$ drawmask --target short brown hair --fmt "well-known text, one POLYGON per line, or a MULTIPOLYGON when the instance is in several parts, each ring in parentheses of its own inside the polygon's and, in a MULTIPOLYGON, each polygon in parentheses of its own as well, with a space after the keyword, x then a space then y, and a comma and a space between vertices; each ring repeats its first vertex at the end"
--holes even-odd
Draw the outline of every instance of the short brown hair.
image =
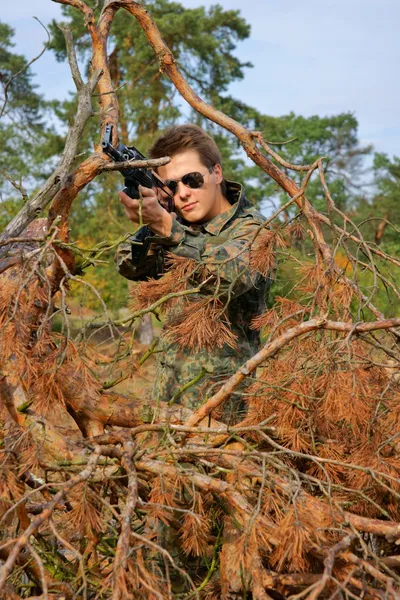
POLYGON ((149 152, 149 158, 160 158, 166 156, 172 157, 181 152, 187 150, 195 150, 198 154, 202 163, 209 169, 217 164, 221 164, 221 155, 217 146, 213 139, 202 129, 196 125, 190 124, 185 124, 171 127, 155 142, 149 152))

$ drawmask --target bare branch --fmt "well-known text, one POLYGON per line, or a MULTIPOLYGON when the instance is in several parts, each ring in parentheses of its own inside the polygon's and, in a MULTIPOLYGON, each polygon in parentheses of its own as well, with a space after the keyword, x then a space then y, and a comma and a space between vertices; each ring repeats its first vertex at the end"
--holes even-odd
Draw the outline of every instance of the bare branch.
POLYGON ((77 91, 79 92, 83 86, 83 81, 80 72, 73 42, 72 33, 70 28, 62 25, 58 25, 64 36, 66 42, 67 50, 67 54, 71 72, 77 91))
POLYGON ((119 170, 122 168, 155 168, 170 163, 170 157, 164 157, 157 159, 135 160, 130 160, 123 162, 118 163, 112 162, 105 164, 101 167, 101 171, 112 171, 119 170))
POLYGON ((9 174, 4 171, 1 171, 4 177, 9 181, 12 186, 20 192, 24 203, 29 201, 29 198, 25 188, 23 186, 21 182, 19 183, 14 180, 9 174))

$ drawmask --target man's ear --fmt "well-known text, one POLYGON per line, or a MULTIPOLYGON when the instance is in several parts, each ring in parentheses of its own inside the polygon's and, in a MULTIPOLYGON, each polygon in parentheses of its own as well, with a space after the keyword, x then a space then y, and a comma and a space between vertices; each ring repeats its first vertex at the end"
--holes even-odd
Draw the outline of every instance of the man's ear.
POLYGON ((214 167, 214 171, 216 178, 216 183, 218 184, 222 183, 223 179, 223 177, 222 168, 220 164, 216 164, 214 167))

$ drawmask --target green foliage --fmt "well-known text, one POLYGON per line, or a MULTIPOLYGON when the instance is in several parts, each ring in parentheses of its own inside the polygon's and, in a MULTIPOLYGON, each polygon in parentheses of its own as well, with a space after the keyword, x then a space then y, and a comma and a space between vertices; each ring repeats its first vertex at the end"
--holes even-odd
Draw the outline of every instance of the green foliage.
POLYGON ((400 238, 399 234, 400 216, 400 157, 394 156, 392 160, 386 154, 378 153, 374 157, 373 167, 375 178, 376 192, 372 201, 371 210, 372 215, 381 217, 385 219, 389 222, 382 237, 382 243, 386 251, 399 255, 400 251, 400 238))
MULTIPOLYGON (((372 197, 360 196, 353 217, 360 229, 364 238, 373 244, 378 245, 380 250, 398 259, 400 255, 400 158, 395 156, 391 159, 385 153, 376 153, 372 164, 373 184, 373 190, 372 197)), ((398 298, 391 288, 390 283, 395 285, 399 290, 400 284, 399 268, 389 262, 378 260, 376 266, 389 283, 385 285, 380 282, 378 293, 386 315, 399 316, 400 312, 400 306, 398 298)), ((372 289, 374 285, 373 274, 369 272, 365 272, 362 277, 367 289, 372 289)))
MULTIPOLYGON (((12 82, 8 89, 8 102, 3 116, 15 121, 20 125, 24 125, 33 127, 42 125, 42 115, 39 113, 42 106, 42 99, 35 91, 35 86, 32 82, 32 74, 29 70, 25 70, 17 77, 12 82)), ((14 45, 12 41, 14 30, 6 24, 0 22, 0 57, 1 71, 0 78, 2 85, 2 94, 4 99, 5 87, 13 75, 22 70, 26 63, 26 59, 22 56, 14 53, 10 50, 14 45)))
MULTIPOLYGON (((117 192, 122 186, 122 176, 118 173, 103 174, 83 190, 73 204, 70 218, 71 230, 71 237, 85 253, 101 242, 108 242, 110 245, 130 231, 134 232, 135 226, 127 220, 118 199, 117 192)), ((127 304, 128 282, 117 273, 113 263, 116 247, 100 256, 103 263, 98 264, 95 268, 91 267, 84 270, 84 279, 96 288, 110 309, 115 310, 127 304)), ((98 298, 86 290, 85 305, 91 308, 100 308, 98 298)))
MULTIPOLYGON (((254 130, 263 132, 264 138, 279 155, 289 163, 297 165, 310 165, 320 157, 324 157, 325 176, 333 199, 338 208, 345 211, 353 206, 358 190, 355 186, 360 182, 362 159, 371 152, 371 147, 360 147, 357 134, 358 124, 356 119, 352 114, 346 113, 328 117, 321 117, 314 115, 308 118, 291 113, 279 118, 266 117, 262 115, 254 121, 254 130)), ((322 212, 327 212, 326 201, 317 171, 309 183, 307 190, 307 196, 315 208, 322 212)), ((259 192, 263 191, 266 197, 277 198, 279 204, 287 201, 287 196, 274 183, 269 183, 266 175, 261 174, 259 192)), ((305 174, 283 168, 286 173, 300 186, 305 174)), ((252 167, 253 176, 257 176, 257 169, 252 167)))
MULTIPOLYGON (((292 113, 282 119, 283 133, 283 140, 295 139, 286 145, 279 144, 275 146, 282 157, 289 162, 295 164, 312 164, 318 157, 324 157, 325 176, 333 199, 340 210, 347 210, 351 207, 355 192, 355 185, 359 182, 362 159, 371 152, 371 147, 360 147, 358 140, 358 122, 352 113, 344 113, 329 117, 320 117, 316 115, 306 118, 292 113)), ((326 211, 326 203, 316 174, 310 183, 307 194, 317 210, 326 211)), ((300 182, 300 174, 292 174, 293 178, 300 182)))
POLYGON ((0 229, 2 229, 19 210, 22 204, 21 194, 10 183, 10 179, 23 187, 29 192, 34 190, 51 172, 54 165, 53 156, 63 150, 63 140, 48 124, 51 111, 51 105, 44 101, 33 81, 34 76, 31 68, 23 70, 28 61, 25 57, 13 51, 13 29, 0 21, 0 109, 5 106, 0 122, 0 229), (11 78, 18 73, 17 77, 11 78))

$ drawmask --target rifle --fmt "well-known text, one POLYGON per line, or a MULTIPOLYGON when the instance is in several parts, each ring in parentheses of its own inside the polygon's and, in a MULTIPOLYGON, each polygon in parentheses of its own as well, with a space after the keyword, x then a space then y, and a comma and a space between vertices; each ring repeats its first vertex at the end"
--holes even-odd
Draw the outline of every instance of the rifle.
MULTIPOLYGON (((138 186, 141 185, 148 188, 159 188, 163 190, 166 196, 167 205, 163 207, 171 213, 174 209, 173 197, 163 182, 148 168, 125 167, 118 169, 124 178, 124 192, 133 199, 139 199, 140 197, 138 186)), ((113 126, 110 124, 106 124, 104 135, 101 145, 104 153, 111 157, 115 162, 124 162, 128 160, 145 160, 145 156, 133 146, 128 147, 120 143, 117 148, 112 145, 112 134, 113 126)), ((155 235, 147 225, 139 229, 130 239, 132 246, 132 261, 138 268, 144 265, 151 243, 150 238, 155 235)), ((163 270, 163 248, 159 246, 156 258, 156 270, 152 275, 156 277, 162 276, 163 270)))

